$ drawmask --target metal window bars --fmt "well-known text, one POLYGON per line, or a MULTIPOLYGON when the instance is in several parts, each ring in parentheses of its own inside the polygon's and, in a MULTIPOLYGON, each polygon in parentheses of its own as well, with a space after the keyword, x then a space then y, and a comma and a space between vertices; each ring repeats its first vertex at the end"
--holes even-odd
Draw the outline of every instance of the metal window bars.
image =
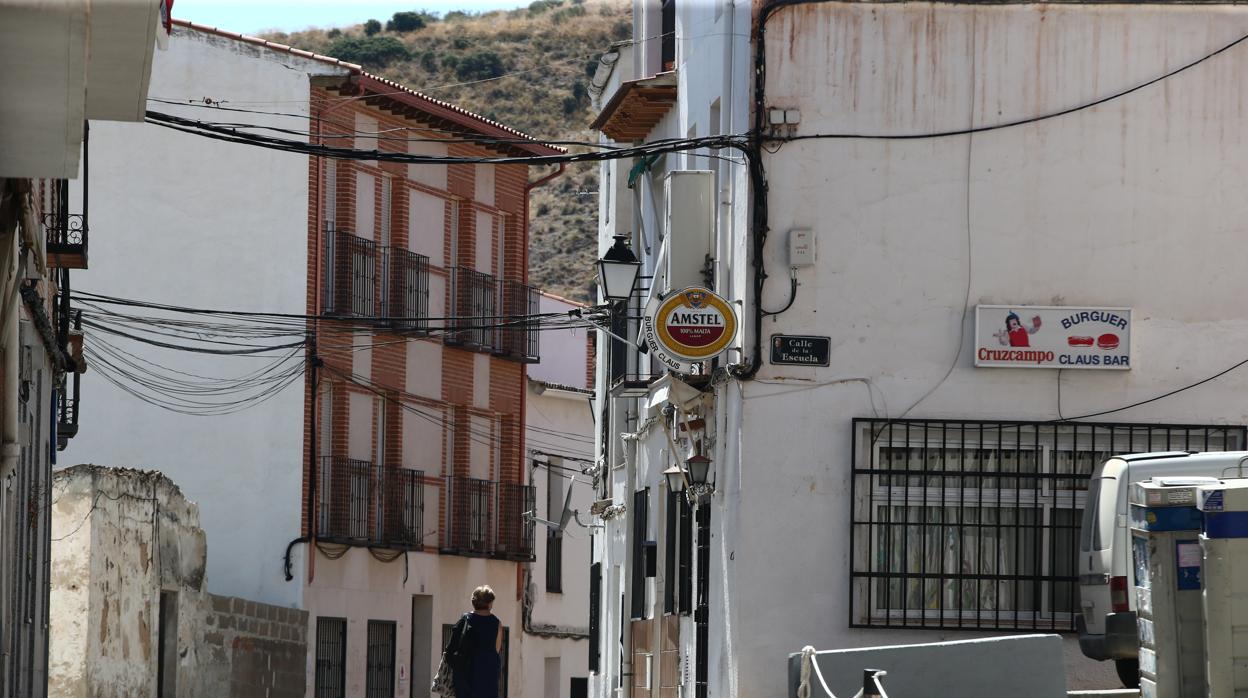
POLYGON ((495 350, 497 354, 525 363, 534 363, 539 360, 538 347, 540 334, 535 316, 540 312, 539 305, 540 294, 537 288, 516 281, 504 280, 501 284, 501 315, 506 316, 499 322, 502 326, 498 331, 499 338, 495 350))
POLYGON ((533 510, 536 499, 536 489, 532 486, 466 477, 452 476, 446 478, 447 524, 442 546, 443 552, 524 561, 534 561, 534 524, 523 516, 524 512, 533 510))
POLYGON ((454 329, 444 336, 444 343, 484 351, 495 351, 497 334, 493 326, 499 323, 497 317, 498 289, 497 281, 493 276, 463 267, 452 267, 448 269, 450 279, 450 302, 447 307, 452 308, 452 314, 456 319, 447 324, 454 329))
POLYGON ((317 621, 315 641, 316 645, 314 691, 316 698, 344 698, 346 694, 345 669, 346 665, 346 620, 342 618, 317 617, 317 621))
POLYGON ((383 276, 386 280, 387 288, 382 297, 385 303, 382 316, 392 318, 391 323, 396 330, 419 332, 428 331, 429 279, 429 259, 422 255, 396 248, 386 248, 384 256, 386 271, 383 276))
POLYGON ((420 550, 423 546, 423 525, 424 511, 423 472, 335 456, 326 456, 321 459, 318 535, 323 540, 354 545, 380 546, 409 550, 420 550))
POLYGON ((396 623, 392 621, 368 620, 367 632, 366 679, 365 694, 366 698, 393 698, 395 694, 395 653, 396 623))
POLYGON ((422 332, 428 330, 429 262, 428 257, 400 248, 382 245, 327 226, 325 249, 323 311, 327 314, 371 318, 386 318, 394 330, 422 332))
POLYGON ((1077 564, 1079 530, 1089 476, 1096 465, 1113 454, 1173 450, 1220 451, 1242 449, 1248 430, 1243 426, 916 420, 857 419, 853 421, 850 622, 851 627, 1073 631, 1078 608, 1077 564))

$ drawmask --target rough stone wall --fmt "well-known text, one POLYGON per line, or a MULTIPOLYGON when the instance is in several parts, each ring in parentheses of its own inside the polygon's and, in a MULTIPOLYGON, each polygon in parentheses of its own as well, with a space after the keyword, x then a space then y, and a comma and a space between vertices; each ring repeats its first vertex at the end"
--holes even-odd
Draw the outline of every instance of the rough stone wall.
POLYGON ((199 525, 198 507, 184 498, 175 484, 159 473, 83 465, 57 472, 54 481, 51 651, 52 663, 48 695, 69 698, 156 695, 161 641, 161 598, 176 612, 176 646, 172 648, 166 671, 177 698, 220 698, 224 696, 304 696, 307 612, 207 593, 205 586, 206 539, 199 525))
POLYGON ((215 658, 219 657, 230 668, 227 675, 228 685, 219 685, 217 695, 246 696, 268 696, 272 698, 301 698, 306 691, 307 612, 299 609, 281 607, 233 597, 210 595, 212 612, 208 617, 202 641, 215 658))

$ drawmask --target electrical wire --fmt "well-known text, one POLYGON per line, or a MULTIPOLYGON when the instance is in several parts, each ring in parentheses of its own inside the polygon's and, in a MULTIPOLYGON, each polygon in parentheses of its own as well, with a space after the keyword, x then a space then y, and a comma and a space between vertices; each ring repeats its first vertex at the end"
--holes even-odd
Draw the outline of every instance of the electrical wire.
POLYGON ((698 138, 675 139, 620 148, 604 152, 568 153, 549 155, 487 157, 475 156, 442 156, 353 149, 240 132, 234 129, 218 126, 202 120, 185 118, 148 110, 146 114, 146 122, 190 134, 227 142, 250 145, 300 154, 351 160, 370 160, 411 164, 513 164, 540 165, 583 162, 598 162, 689 150, 734 148, 744 152, 746 148, 743 138, 739 136, 710 136, 698 138))

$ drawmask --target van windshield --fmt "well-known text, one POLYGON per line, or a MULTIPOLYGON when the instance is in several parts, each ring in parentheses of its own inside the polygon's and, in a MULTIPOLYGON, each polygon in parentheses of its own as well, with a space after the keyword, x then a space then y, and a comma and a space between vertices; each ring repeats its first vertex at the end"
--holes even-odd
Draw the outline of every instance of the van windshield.
POLYGON ((1104 550, 1112 536, 1112 529, 1116 514, 1115 496, 1117 491, 1116 479, 1111 477, 1098 477, 1094 475, 1089 481, 1081 527, 1081 550, 1085 552, 1104 550))

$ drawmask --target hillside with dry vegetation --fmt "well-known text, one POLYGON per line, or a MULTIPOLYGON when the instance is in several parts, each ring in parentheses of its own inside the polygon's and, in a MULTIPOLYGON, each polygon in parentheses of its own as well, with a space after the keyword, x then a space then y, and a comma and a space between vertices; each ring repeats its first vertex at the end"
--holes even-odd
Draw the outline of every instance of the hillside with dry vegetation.
MULTIPOLYGON (((348 27, 265 34, 264 38, 361 64, 367 70, 465 108, 542 139, 587 141, 596 138, 587 128, 593 117, 589 87, 600 54, 614 41, 627 39, 631 32, 630 3, 613 0, 537 0, 525 8, 510 11, 429 13, 422 11, 400 12, 391 17, 361 18, 361 23, 348 27)), ((596 164, 576 164, 547 186, 532 191, 530 277, 534 284, 559 295, 586 301, 594 272, 598 180, 596 164)))

